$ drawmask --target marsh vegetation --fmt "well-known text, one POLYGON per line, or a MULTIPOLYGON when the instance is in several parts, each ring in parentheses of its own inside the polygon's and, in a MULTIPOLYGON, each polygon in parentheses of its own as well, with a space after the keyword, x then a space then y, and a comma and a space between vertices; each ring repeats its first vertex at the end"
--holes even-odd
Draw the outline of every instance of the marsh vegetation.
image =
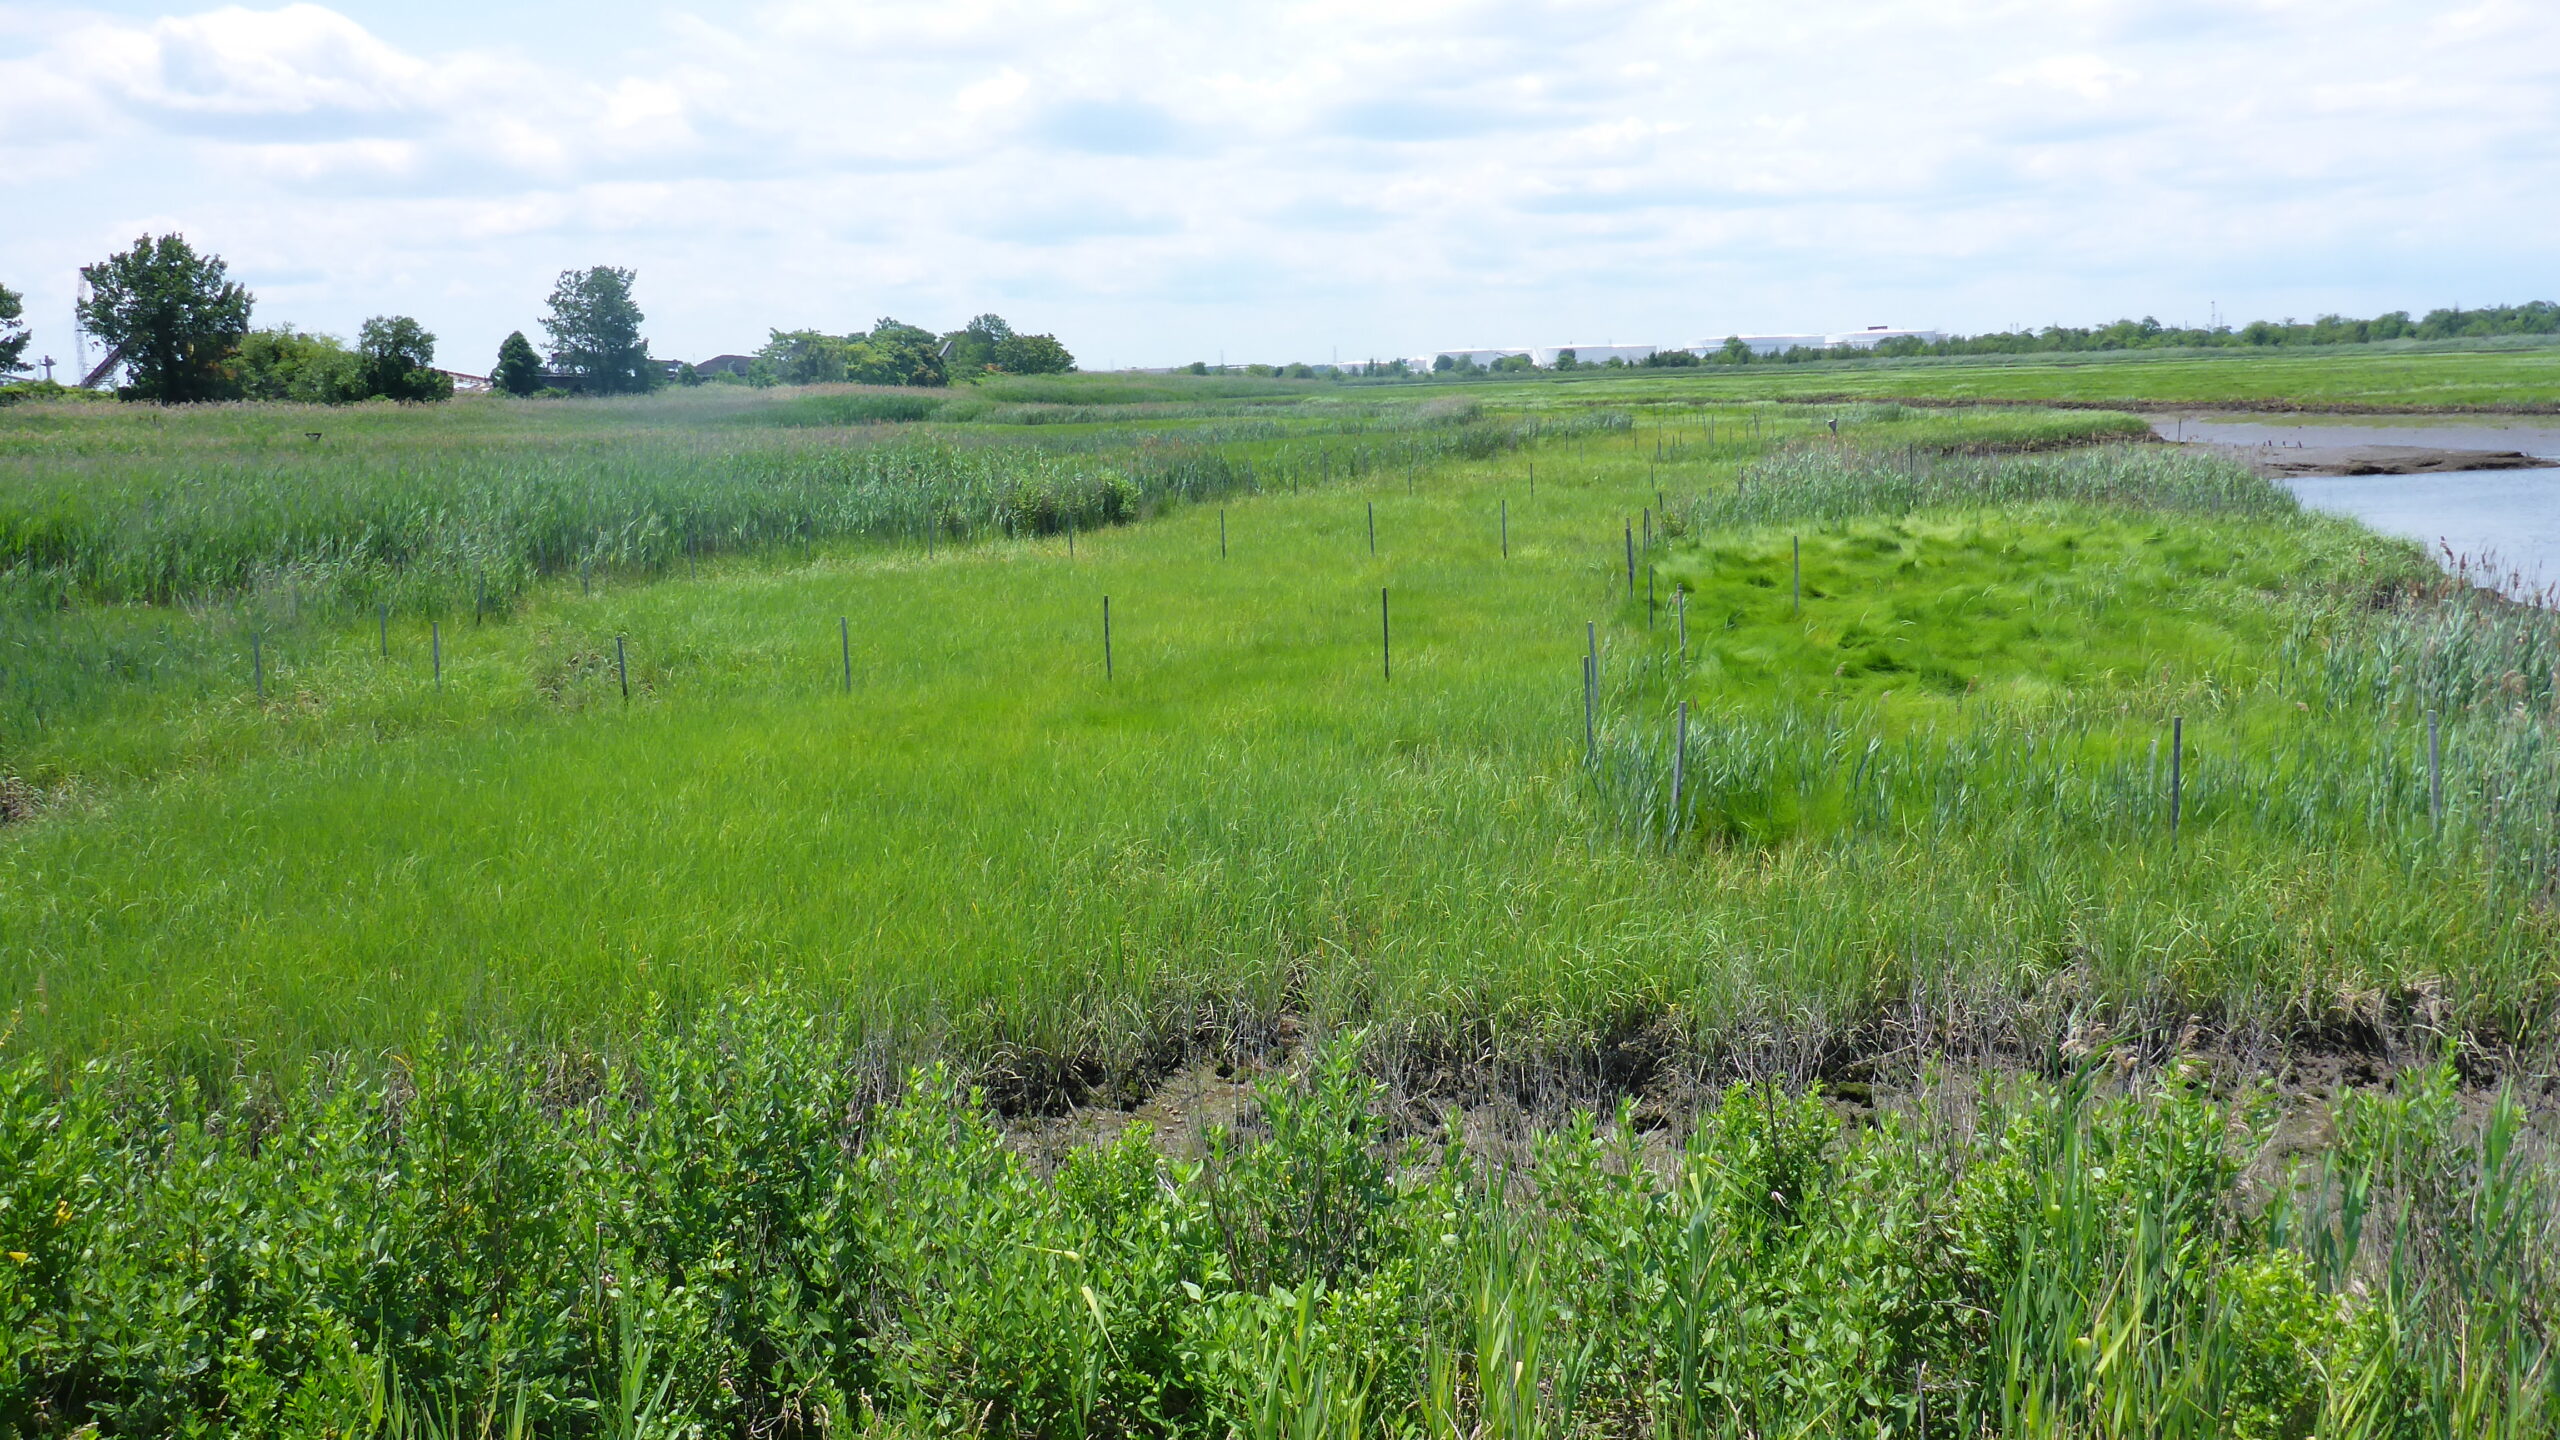
POLYGON ((1049 379, 921 404, 898 391, 694 391, 655 400, 368 411, 15 409, 0 417, 0 723, 9 778, 0 862, 9 1075, 0 1116, 0 1410, 37 1432, 530 1433, 2460 1435, 2549 1430, 2550 1178, 2529 1103, 2549 1045, 2560 621, 2450 583, 2419 555, 2106 412, 1602 403, 1257 383, 1049 379), (1234 1122, 1061 1148, 1028 1143, 1040 1116, 1135 1107, 1173 1073, 1264 1077, 1234 1122), (2318 1097, 2301 1067, 2345 1053, 2381 1088, 2318 1097))

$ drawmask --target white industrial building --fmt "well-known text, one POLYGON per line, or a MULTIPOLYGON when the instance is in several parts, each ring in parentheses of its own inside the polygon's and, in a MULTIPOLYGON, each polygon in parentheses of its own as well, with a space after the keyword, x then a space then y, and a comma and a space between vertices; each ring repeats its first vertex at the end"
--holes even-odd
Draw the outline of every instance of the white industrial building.
POLYGON ((1630 365, 1641 363, 1664 348, 1652 345, 1580 344, 1540 348, 1531 352, 1536 356, 1540 365, 1551 367, 1563 352, 1570 350, 1574 355, 1578 365, 1601 365, 1614 358, 1630 365))
POLYGON ((1932 345, 1947 338, 1942 331, 1928 330, 1898 329, 1885 326, 1875 326, 1859 331, 1839 333, 1826 336, 1828 348, 1869 349, 1887 341, 1901 339, 1915 339, 1932 345))
MULTIPOLYGON (((1524 356, 1540 368, 1552 368, 1563 353, 1571 352, 1579 365, 1602 365, 1613 359, 1628 365, 1639 364, 1664 350, 1682 350, 1708 360, 1722 351, 1727 339, 1717 338, 1682 347, 1626 344, 1592 344, 1444 349, 1408 358, 1408 365, 1419 371, 1432 371, 1444 360, 1453 365, 1465 361, 1479 368, 1491 368, 1497 361, 1524 356)), ((1852 332, 1743 335, 1736 337, 1756 356, 1778 355, 1791 350, 1869 350, 1889 340, 1913 339, 1932 344, 1945 340, 1945 332, 1878 326, 1852 332)))

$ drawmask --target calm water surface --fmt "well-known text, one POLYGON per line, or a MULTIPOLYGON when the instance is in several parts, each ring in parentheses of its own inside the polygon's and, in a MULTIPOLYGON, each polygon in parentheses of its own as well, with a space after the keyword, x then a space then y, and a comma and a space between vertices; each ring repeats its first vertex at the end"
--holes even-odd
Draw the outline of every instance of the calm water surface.
MULTIPOLYGON (((2521 596, 2560 586, 2560 469, 2462 472, 2423 475, 2302 477, 2284 481, 2307 506, 2355 517, 2375 530, 2418 540, 2442 563, 2466 563, 2509 593, 2521 596)), ((2447 449, 2510 450, 2560 459, 2560 426, 2547 419, 2467 416, 2398 417, 2377 421, 2355 417, 2151 416, 2155 431, 2165 438, 2231 444, 2315 448, 2358 445, 2411 445, 2447 449)))

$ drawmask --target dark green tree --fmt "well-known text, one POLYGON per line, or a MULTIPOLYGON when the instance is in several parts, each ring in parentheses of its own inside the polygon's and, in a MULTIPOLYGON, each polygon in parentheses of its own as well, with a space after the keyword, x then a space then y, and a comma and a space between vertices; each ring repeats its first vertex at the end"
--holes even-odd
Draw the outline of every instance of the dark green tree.
POLYGON ((868 335, 856 337, 845 378, 860 384, 932 387, 948 385, 948 374, 940 354, 942 342, 934 333, 883 316, 868 335))
POLYGON ((77 305, 81 325, 119 354, 130 382, 118 392, 128 398, 179 404, 227 397, 234 389, 227 363, 246 332, 253 298, 245 288, 227 279, 227 265, 217 256, 196 253, 180 235, 144 236, 132 248, 80 271, 92 292, 77 305))
POLYGON ((1004 373, 1016 375, 1066 374, 1076 369, 1074 358, 1053 335, 1011 335, 994 346, 994 365, 1004 373))
POLYGON ((555 285, 544 324, 555 366, 582 378, 588 391, 600 394, 643 393, 664 381, 664 369, 651 359, 640 330, 645 317, 631 296, 636 273, 628 269, 601 266, 563 272, 555 285))
POLYGON ((491 378, 494 388, 506 394, 521 397, 530 396, 542 387, 541 359, 521 330, 513 332, 502 342, 491 378))
POLYGON ((425 402, 449 399, 453 391, 450 378, 432 367, 436 338, 414 319, 406 316, 378 316, 367 320, 362 327, 357 348, 368 394, 405 402, 425 402))
POLYGON ((22 321, 23 303, 21 295, 0 284, 0 374, 15 373, 19 368, 30 337, 22 321))
POLYGON ((757 352, 756 360, 763 362, 772 384, 797 385, 840 383, 849 378, 861 337, 843 338, 812 329, 790 331, 770 330, 768 343, 757 352))
POLYGON ((990 313, 976 316, 963 328, 944 336, 948 349, 945 363, 948 374, 955 377, 974 377, 1002 368, 997 357, 1000 346, 1014 338, 1014 329, 1001 317, 990 313))

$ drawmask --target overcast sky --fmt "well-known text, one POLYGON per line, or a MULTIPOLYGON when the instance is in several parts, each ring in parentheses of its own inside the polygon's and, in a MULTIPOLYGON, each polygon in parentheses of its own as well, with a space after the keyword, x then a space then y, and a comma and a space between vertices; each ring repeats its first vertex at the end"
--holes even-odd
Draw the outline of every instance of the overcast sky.
POLYGON ((258 297, 257 319, 349 334, 368 314, 412 313, 443 339, 443 363, 479 372, 511 327, 532 333, 557 272, 599 262, 635 267, 655 352, 684 359, 755 347, 770 327, 866 328, 879 315, 946 329, 985 309, 1063 338, 1088 366, 1385 356, 1456 345, 1694 341, 1743 332, 2083 323, 2149 313, 2171 322, 2294 316, 2560 297, 2560 5, 2550 0, 1474 0, 1213 4, 1115 0, 905 0, 892 4, 577 5, 530 0, 207 8, 0 3, 0 281, 27 294, 39 351, 67 357, 75 270, 144 233, 175 229, 225 257, 258 297))

